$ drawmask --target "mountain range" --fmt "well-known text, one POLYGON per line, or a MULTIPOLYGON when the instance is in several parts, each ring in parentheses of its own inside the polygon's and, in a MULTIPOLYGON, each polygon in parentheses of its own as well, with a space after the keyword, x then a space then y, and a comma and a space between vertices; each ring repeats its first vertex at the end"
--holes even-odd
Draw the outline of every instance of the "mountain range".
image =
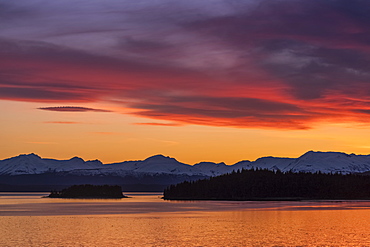
POLYGON ((192 165, 182 163, 173 158, 160 155, 156 155, 143 160, 104 164, 98 160, 85 161, 77 156, 68 160, 45 159, 35 154, 24 154, 0 161, 0 190, 23 190, 27 188, 33 190, 39 190, 59 188, 68 185, 79 183, 108 184, 119 184, 128 190, 160 190, 170 184, 177 183, 187 180, 194 180, 223 174, 242 169, 263 169, 298 172, 306 172, 341 173, 345 174, 354 173, 366 173, 370 171, 370 155, 347 154, 338 152, 318 152, 310 151, 297 158, 262 157, 254 161, 244 160, 228 166, 224 163, 202 162, 192 165))

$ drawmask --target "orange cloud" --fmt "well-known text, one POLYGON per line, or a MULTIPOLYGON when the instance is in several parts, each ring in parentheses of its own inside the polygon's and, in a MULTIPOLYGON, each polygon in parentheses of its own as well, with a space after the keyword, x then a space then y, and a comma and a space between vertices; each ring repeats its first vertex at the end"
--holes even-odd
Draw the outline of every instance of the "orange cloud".
POLYGON ((48 121, 43 123, 52 124, 81 124, 81 122, 67 121, 48 121))
POLYGON ((124 133, 116 132, 90 132, 91 134, 98 135, 121 135, 124 133))
POLYGON ((150 122, 146 123, 133 123, 136 125, 143 125, 158 126, 183 126, 183 124, 177 123, 161 123, 153 122, 150 122))

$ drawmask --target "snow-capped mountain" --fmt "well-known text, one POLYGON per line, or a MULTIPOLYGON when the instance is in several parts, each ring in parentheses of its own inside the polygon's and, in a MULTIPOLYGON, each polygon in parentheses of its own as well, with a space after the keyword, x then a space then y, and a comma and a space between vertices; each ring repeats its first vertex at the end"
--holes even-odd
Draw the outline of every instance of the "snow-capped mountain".
POLYGON ((100 168, 103 164, 98 160, 92 161, 85 161, 78 157, 74 157, 68 160, 43 159, 39 156, 32 153, 27 155, 23 154, 16 157, 11 158, 0 161, 0 174, 16 175, 33 174, 39 174, 51 172, 61 172, 75 170, 84 169, 84 170, 100 168))
POLYGON ((336 152, 317 152, 309 151, 289 164, 289 165, 282 169, 283 171, 304 172, 313 172, 320 171, 324 173, 334 173, 339 172, 344 174, 353 173, 362 173, 370 170, 370 155, 362 155, 348 154, 336 152))
POLYGON ((298 172, 315 172, 320 171, 326 173, 334 172, 349 173, 360 173, 370 171, 370 155, 362 155, 348 154, 336 152, 316 152, 310 151, 298 158, 288 158, 266 157, 260 158, 255 161, 244 160, 232 165, 227 165, 224 163, 202 162, 192 165, 182 163, 173 158, 157 155, 153 156, 141 161, 126 161, 118 163, 104 164, 98 160, 90 161, 84 161, 83 159, 76 157, 66 160, 44 159, 35 154, 24 154, 11 158, 0 161, 0 175, 5 175, 9 176, 54 173, 65 173, 82 176, 94 176, 98 175, 111 176, 134 176, 168 174, 173 175, 196 176, 215 176, 231 172, 240 169, 250 169, 254 168, 298 172))
POLYGON ((194 165, 193 164, 193 168, 195 168, 199 170, 201 174, 205 174, 209 176, 215 176, 231 172, 234 170, 236 170, 239 168, 232 166, 228 166, 224 163, 202 162, 201 162, 194 165))
POLYGON ((289 158, 269 157, 262 157, 253 162, 247 160, 245 161, 241 161, 233 165, 234 169, 234 170, 241 169, 254 169, 258 168, 259 169, 263 169, 276 170, 285 171, 285 167, 286 167, 296 159, 294 158, 289 158))
POLYGON ((157 174, 161 173, 168 174, 174 174, 197 175, 204 175, 199 172, 193 166, 179 162, 175 158, 166 157, 162 155, 156 155, 146 159, 142 161, 125 161, 125 162, 109 164, 105 165, 105 168, 109 168, 111 172, 122 173, 126 174, 129 173, 131 174, 136 173, 150 173, 157 174))

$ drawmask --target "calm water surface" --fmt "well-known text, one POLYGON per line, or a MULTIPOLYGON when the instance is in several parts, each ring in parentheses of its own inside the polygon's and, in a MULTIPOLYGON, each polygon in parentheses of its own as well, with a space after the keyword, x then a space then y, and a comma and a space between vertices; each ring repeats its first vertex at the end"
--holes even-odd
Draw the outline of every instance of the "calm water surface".
POLYGON ((263 202, 197 201, 189 202, 179 201, 175 202, 163 201, 158 193, 127 193, 131 198, 117 200, 73 199, 41 198, 48 193, 0 193, 0 246, 370 246, 370 201, 318 201, 296 202, 263 202))

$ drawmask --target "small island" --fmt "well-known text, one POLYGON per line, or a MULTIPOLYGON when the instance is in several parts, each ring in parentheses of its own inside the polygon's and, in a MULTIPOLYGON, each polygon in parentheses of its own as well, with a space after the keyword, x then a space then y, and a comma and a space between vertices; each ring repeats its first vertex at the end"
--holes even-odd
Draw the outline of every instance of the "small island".
POLYGON ((90 199, 113 199, 128 198, 122 194, 122 188, 117 185, 97 185, 85 184, 83 185, 74 185, 68 188, 64 189, 60 191, 51 191, 49 198, 69 198, 90 199))

